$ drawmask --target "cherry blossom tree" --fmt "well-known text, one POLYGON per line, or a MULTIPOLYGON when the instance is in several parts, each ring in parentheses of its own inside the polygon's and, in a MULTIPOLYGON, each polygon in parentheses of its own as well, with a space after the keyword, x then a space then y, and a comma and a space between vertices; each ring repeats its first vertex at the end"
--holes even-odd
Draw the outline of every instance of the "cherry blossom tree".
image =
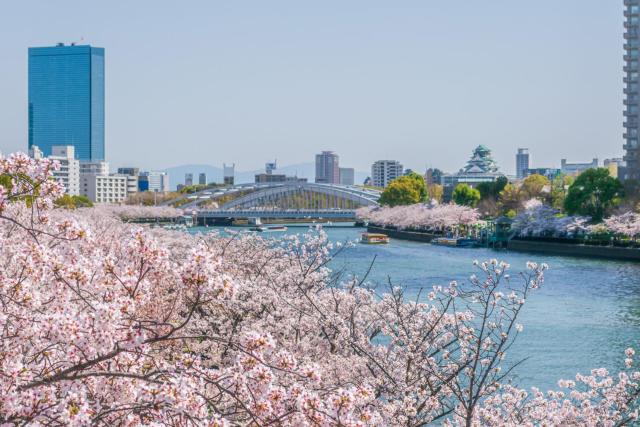
POLYGON ((390 207, 362 208, 356 212, 358 219, 363 220, 367 220, 372 224, 383 226, 389 226, 401 229, 414 229, 429 230, 441 232, 453 229, 459 226, 470 226, 479 222, 479 213, 476 209, 451 203, 452 204, 438 204, 433 202, 429 204, 418 204, 403 206, 390 207))
POLYGON ((608 230, 619 235, 636 238, 640 236, 640 214, 632 212, 628 212, 618 215, 614 215, 604 220, 604 223, 608 230))
POLYGON ((532 199, 523 203, 524 210, 513 219, 512 229, 518 236, 551 236, 556 237, 571 236, 582 233, 587 233, 589 229, 588 223, 591 218, 585 217, 560 215, 558 210, 544 204, 536 199, 532 199))
MULTIPOLYGON (((390 283, 386 289, 367 282, 366 277, 344 277, 326 267, 335 252, 344 249, 330 244, 323 233, 287 237, 277 244, 252 235, 196 235, 132 226, 99 209, 51 209, 62 188, 49 178, 57 164, 14 154, 0 162, 0 425, 144 425, 419 426, 435 423, 462 425, 520 425, 524 424, 623 425, 635 421, 640 373, 633 370, 633 349, 626 350, 625 369, 616 379, 602 369, 559 385, 572 391, 544 395, 535 390, 529 394, 509 384, 509 375, 519 362, 506 363, 508 353, 523 326, 517 322, 526 301, 544 283, 545 264, 529 263, 524 272, 512 274, 508 264, 494 260, 475 263, 476 273, 464 283, 437 284, 410 297, 403 288, 390 283)), ((446 227, 449 208, 422 207, 423 220, 446 227)))

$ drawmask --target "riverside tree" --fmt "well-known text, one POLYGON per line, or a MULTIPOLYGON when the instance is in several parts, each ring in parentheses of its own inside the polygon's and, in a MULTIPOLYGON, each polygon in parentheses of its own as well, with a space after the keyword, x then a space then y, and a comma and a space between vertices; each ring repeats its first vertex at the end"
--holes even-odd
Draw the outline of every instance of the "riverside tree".
POLYGON ((415 172, 410 173, 410 174, 397 178, 390 182, 381 195, 379 200, 380 204, 390 206, 407 205, 419 203, 426 201, 428 192, 423 177, 415 172))
POLYGON ((528 263, 523 273, 510 273, 510 265, 493 260, 475 264, 476 274, 467 282, 436 285, 408 299, 401 286, 373 289, 362 279, 342 279, 325 267, 335 250, 322 234, 287 237, 278 245, 254 236, 190 235, 158 229, 136 228, 96 209, 53 209, 53 202, 61 196, 62 187, 51 179, 52 162, 15 154, 0 161, 0 425, 135 425, 417 426, 440 422, 449 425, 624 425, 635 421, 640 372, 635 371, 634 350, 625 351, 623 371, 615 377, 602 368, 558 384, 561 391, 528 393, 509 384, 510 369, 502 369, 502 363, 522 327, 518 322, 522 308, 544 281, 545 264, 528 263))
POLYGON ((455 188, 452 195, 452 199, 456 204, 471 207, 475 207, 480 200, 481 196, 480 192, 476 189, 471 187, 465 183, 459 183, 455 188))
POLYGON ((619 204, 624 194, 624 189, 620 181, 616 178, 611 177, 607 168, 598 168, 596 169, 588 169, 579 175, 569 188, 564 203, 565 210, 569 214, 576 214, 589 216, 595 221, 601 221, 607 212, 613 207, 619 204))

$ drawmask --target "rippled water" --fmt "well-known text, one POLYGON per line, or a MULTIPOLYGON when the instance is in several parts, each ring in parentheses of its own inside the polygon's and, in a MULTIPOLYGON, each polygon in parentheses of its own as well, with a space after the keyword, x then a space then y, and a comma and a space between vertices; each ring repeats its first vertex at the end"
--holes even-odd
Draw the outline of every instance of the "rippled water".
MULTIPOLYGON (((471 261, 497 258, 511 264, 512 274, 524 270, 526 261, 547 262, 550 266, 543 287, 530 296, 520 318, 524 330, 507 356, 507 363, 529 357, 516 371, 518 385, 527 387, 535 385, 545 390, 554 387, 558 378, 573 378, 576 372, 586 372, 595 367, 605 367, 615 372, 622 367, 622 352, 630 345, 640 349, 640 263, 597 260, 559 256, 520 253, 485 249, 450 248, 392 239, 389 245, 357 245, 342 252, 330 265, 334 269, 343 268, 347 271, 362 276, 376 257, 369 279, 379 283, 390 280, 395 284, 404 285, 415 292, 422 287, 430 287, 435 284, 445 284, 452 280, 464 281, 475 271, 471 261)), ((331 241, 353 241, 358 239, 363 229, 351 227, 324 228, 331 241)), ((303 233, 305 228, 292 228, 287 233, 303 233)), ((278 233, 264 233, 271 238, 277 238, 278 233)))

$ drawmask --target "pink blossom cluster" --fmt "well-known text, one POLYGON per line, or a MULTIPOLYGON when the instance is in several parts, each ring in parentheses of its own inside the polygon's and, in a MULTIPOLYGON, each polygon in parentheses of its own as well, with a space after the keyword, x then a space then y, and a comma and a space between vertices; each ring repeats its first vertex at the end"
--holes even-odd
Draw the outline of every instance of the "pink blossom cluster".
POLYGON ((358 219, 368 221, 373 224, 383 226, 391 226, 403 229, 419 229, 439 231, 444 231, 453 229, 459 226, 469 226, 475 224, 479 221, 480 214, 476 209, 451 203, 449 204, 417 204, 404 206, 388 207, 377 207, 373 208, 369 207, 361 208, 356 212, 358 219))
POLYGON ((95 207, 97 209, 103 212, 104 214, 112 216, 125 220, 130 220, 154 218, 166 219, 177 218, 183 216, 183 211, 170 206, 152 206, 130 205, 114 205, 102 204, 95 207))
POLYGON ((544 283, 545 264, 529 263, 523 272, 511 274, 509 264, 495 260, 475 263, 476 273, 465 283, 436 284, 412 298, 405 298, 404 288, 390 284, 387 290, 371 287, 362 277, 343 278, 326 267, 336 250, 322 233, 283 238, 279 244, 250 235, 198 235, 131 226, 99 210, 83 209, 73 211, 50 209, 60 187, 49 184, 50 164, 15 156, 0 161, 0 186, 3 197, 0 224, 0 425, 155 425, 401 426, 437 423, 484 425, 564 423, 568 425, 620 425, 636 418, 639 373, 633 370, 633 350, 626 351, 625 370, 615 379, 603 370, 576 379, 575 392, 530 395, 509 386, 509 370, 501 369, 510 347, 523 328, 517 321, 527 299, 544 283))
POLYGON ((627 212, 619 215, 614 215, 604 220, 604 223, 607 229, 612 232, 620 235, 632 237, 640 237, 640 214, 632 212, 627 212))
POLYGON ((539 200, 533 199, 524 203, 525 210, 515 217, 512 226, 513 232, 521 236, 552 236, 556 237, 567 236, 571 236, 582 233, 587 233, 589 229, 588 221, 591 219, 587 217, 560 215, 559 211, 547 205, 542 204, 539 200))

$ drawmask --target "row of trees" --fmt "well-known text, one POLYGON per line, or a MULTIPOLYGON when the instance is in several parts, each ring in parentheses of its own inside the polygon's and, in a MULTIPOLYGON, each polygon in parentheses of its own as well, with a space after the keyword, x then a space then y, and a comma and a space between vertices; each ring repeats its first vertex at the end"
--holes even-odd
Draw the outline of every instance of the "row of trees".
MULTIPOLYGON (((457 185, 452 194, 452 201, 460 205, 479 208, 483 214, 493 216, 504 215, 513 216, 522 211, 524 202, 531 199, 537 199, 548 205, 567 214, 587 216, 596 222, 600 221, 624 201, 625 189, 618 179, 610 176, 608 169, 598 168, 585 171, 576 177, 559 175, 552 181, 541 175, 531 175, 518 184, 509 183, 507 178, 503 176, 492 182, 482 183, 473 188, 463 183, 457 185)), ((382 194, 379 203, 389 206, 406 205, 425 202, 429 200, 441 201, 442 187, 438 185, 426 186, 420 174, 413 173, 392 181, 382 194)), ((632 190, 630 200, 635 196, 632 190)))

